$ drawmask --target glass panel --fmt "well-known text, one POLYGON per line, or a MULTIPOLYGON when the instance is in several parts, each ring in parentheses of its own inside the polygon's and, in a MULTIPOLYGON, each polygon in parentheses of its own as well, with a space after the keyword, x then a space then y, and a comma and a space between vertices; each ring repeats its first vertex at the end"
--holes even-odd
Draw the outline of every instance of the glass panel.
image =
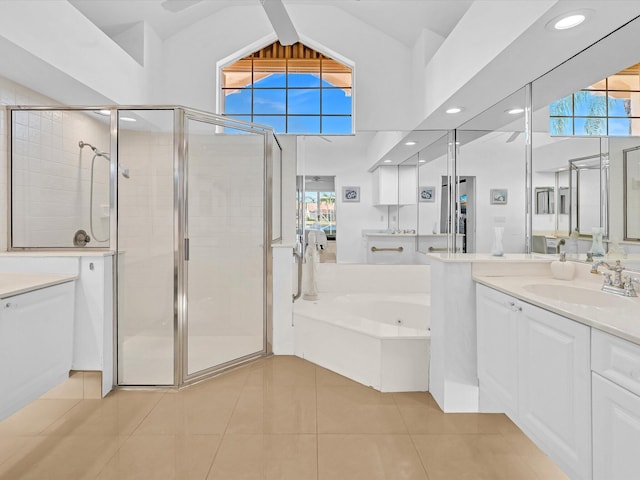
POLYGON ((136 123, 119 121, 118 156, 122 174, 118 178, 118 382, 122 385, 174 385, 174 274, 175 270, 174 251, 174 203, 173 184, 174 180, 173 111, 127 111, 121 116, 136 117, 136 123))
MULTIPOLYGON (((286 117, 283 115, 279 116, 267 115, 254 115, 254 122, 258 124, 272 127, 275 133, 286 133, 286 117)), ((233 129, 228 133, 234 133, 233 129)))
POLYGON ((442 208, 445 204, 444 212, 448 206, 447 189, 442 187, 444 183, 442 179, 447 177, 447 162, 448 140, 446 131, 434 131, 430 132, 419 132, 421 136, 419 145, 427 145, 417 153, 416 163, 418 167, 417 208, 417 251, 425 253, 438 249, 446 251, 447 245, 447 221, 441 222, 442 208))
POLYGON ((272 138, 272 153, 271 157, 272 161, 272 240, 276 240, 281 239, 282 235, 282 179, 282 152, 275 138, 272 138))
POLYGON ((289 87, 320 87, 320 59, 290 59, 288 62, 289 73, 288 82, 289 87))
POLYGON ((11 154, 12 172, 12 247, 42 247, 47 248, 74 247, 74 239, 79 231, 85 232, 90 241, 77 246, 104 248, 109 247, 110 203, 109 178, 110 140, 109 116, 96 111, 25 110, 12 112, 12 150, 11 154))
POLYGON ((551 136, 564 136, 573 135, 573 117, 550 117, 550 124, 549 128, 551 136))
POLYGON ((286 88, 286 60, 282 59, 254 59, 254 74, 253 78, 254 88, 272 88, 276 87, 281 88, 286 88))
POLYGON ((322 114, 345 114, 350 115, 352 112, 352 104, 351 89, 331 89, 322 89, 322 114))
POLYGON ((549 114, 552 116, 572 116, 573 112, 572 95, 569 95, 558 100, 552 103, 549 107, 549 114))
POLYGON ((288 91, 288 114, 313 114, 317 115, 320 114, 320 89, 294 89, 288 91))
POLYGON ((609 102, 609 116, 614 117, 640 117, 640 92, 609 92, 610 97, 609 102))
POLYGON ((328 84, 335 87, 352 87, 352 72, 350 68, 332 59, 323 58, 322 63, 322 77, 323 85, 328 84))
POLYGON ((288 133, 320 133, 320 116, 288 116, 288 133))
POLYGON ((582 91, 574 93, 574 104, 575 116, 604 117, 607 115, 607 105, 605 92, 597 91, 582 91))
POLYGON ((587 136, 592 135, 601 136, 606 135, 606 126, 607 128, 606 118, 574 118, 574 134, 581 136, 587 136))
POLYGON ((322 116, 322 134, 352 134, 352 118, 349 114, 349 116, 322 116))
POLYGON ((251 115, 252 89, 235 89, 233 90, 223 90, 223 99, 224 103, 223 110, 225 114, 230 115, 243 115, 241 114, 251 115))
POLYGON ((187 264, 188 331, 187 346, 187 373, 191 374, 264 350, 264 155, 264 137, 258 134, 234 135, 217 133, 218 127, 194 120, 188 120, 187 198, 188 212, 187 226, 190 243, 190 258, 187 264))
POLYGON ((254 90, 254 114, 286 114, 286 89, 278 89, 268 90, 264 90, 254 90))
POLYGON ((631 119, 627 118, 608 118, 608 134, 611 136, 628 136, 633 135, 631 129, 632 125, 631 123, 631 119))

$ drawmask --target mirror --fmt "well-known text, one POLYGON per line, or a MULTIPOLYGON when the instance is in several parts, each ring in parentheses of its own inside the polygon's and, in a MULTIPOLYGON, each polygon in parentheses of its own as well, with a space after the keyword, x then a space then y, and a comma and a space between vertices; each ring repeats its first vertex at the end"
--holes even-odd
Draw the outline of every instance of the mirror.
POLYGON ((303 209, 304 221, 304 236, 305 248, 309 243, 309 232, 314 232, 319 253, 320 263, 336 263, 336 240, 337 236, 336 219, 336 200, 335 177, 314 175, 305 177, 304 182, 304 205, 303 209))
POLYGON ((554 187, 535 187, 535 214, 540 215, 546 215, 555 213, 555 191, 554 187))
POLYGON ((632 148, 623 150, 624 194, 623 198, 624 216, 624 240, 640 241, 640 145, 632 148))
POLYGON ((570 214, 570 230, 578 232, 582 235, 592 235, 593 229, 601 226, 607 222, 602 221, 601 212, 606 206, 606 197, 601 198, 601 168, 606 169, 607 160, 606 156, 597 155, 592 157, 570 160, 570 191, 572 192, 570 214), (604 200, 605 204, 600 207, 604 200))

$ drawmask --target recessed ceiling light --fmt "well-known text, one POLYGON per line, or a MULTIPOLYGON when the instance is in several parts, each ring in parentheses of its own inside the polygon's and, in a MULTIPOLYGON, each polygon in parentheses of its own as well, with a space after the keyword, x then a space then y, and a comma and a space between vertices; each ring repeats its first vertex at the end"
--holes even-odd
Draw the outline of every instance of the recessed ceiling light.
POLYGON ((411 146, 416 145, 416 142, 414 141, 409 141, 405 142, 406 147, 407 146, 411 146))
POLYGON ((127 117, 119 117, 119 120, 127 122, 136 122, 137 120, 135 118, 127 117))
POLYGON ((417 162, 421 163, 425 163, 427 161, 423 159, 422 159, 417 162))
POLYGON ((391 163, 391 160, 390 159, 386 159, 382 162, 387 163, 391 163))
POLYGON ((517 108, 513 108, 506 111, 509 114, 514 115, 525 112, 524 111, 524 109, 519 107, 515 107, 517 108))
POLYGON ((573 14, 562 18, 558 20, 554 24, 554 28, 557 30, 564 30, 576 27, 582 23, 586 20, 586 16, 582 14, 573 14))
POLYGON ((446 113, 451 114, 455 114, 461 112, 463 109, 460 107, 453 107, 446 110, 446 113))
POLYGON ((545 26, 546 29, 550 31, 561 31, 573 28, 583 23, 589 18, 592 13, 592 10, 586 9, 581 9, 565 13, 550 20, 545 26))

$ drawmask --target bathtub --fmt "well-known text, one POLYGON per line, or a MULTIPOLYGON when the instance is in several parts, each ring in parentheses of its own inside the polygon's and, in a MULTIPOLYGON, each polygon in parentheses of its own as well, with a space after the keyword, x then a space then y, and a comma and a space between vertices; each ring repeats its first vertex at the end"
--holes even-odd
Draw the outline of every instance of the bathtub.
POLYGON ((321 292, 318 301, 298 301, 294 306, 295 354, 358 382, 384 392, 427 391, 430 349, 429 318, 430 308, 430 297, 428 293, 394 293, 390 294, 370 293, 341 293, 321 292))

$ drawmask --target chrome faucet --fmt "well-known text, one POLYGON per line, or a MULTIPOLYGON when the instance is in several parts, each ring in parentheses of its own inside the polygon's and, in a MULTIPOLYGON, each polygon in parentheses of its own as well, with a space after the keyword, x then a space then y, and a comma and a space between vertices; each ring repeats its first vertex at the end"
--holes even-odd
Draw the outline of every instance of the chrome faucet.
POLYGON ((630 276, 625 276, 624 282, 622 278, 622 272, 625 268, 618 259, 614 265, 612 265, 602 260, 600 260, 593 263, 591 267, 591 274, 598 274, 598 268, 603 265, 606 266, 609 271, 613 272, 614 278, 611 273, 604 273, 604 282, 602 287, 602 291, 616 294, 624 296, 635 297, 637 294, 632 283, 639 281, 630 276))
POLYGON ((560 254, 561 248, 561 246, 565 245, 566 242, 564 238, 558 241, 556 245, 556 253, 559 254, 560 254))

